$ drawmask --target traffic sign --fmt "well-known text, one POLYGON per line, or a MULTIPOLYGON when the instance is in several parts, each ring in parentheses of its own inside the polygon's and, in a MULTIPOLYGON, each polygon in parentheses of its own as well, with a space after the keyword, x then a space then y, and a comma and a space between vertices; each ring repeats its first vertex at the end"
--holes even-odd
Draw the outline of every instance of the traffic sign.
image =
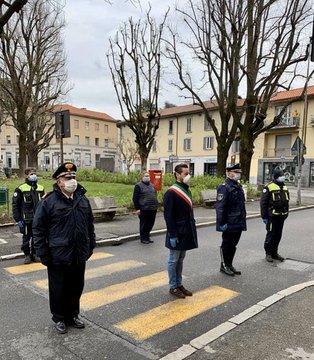
POLYGON ((301 148, 303 148, 303 154, 306 154, 306 147, 299 136, 297 136, 297 137, 292 147, 291 146, 291 151, 294 155, 301 151, 301 148))

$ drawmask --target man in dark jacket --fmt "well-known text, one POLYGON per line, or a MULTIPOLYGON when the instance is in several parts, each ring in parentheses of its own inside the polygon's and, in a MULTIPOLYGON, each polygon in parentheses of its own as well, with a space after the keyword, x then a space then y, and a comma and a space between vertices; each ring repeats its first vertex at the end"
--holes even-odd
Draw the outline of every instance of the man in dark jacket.
POLYGON ((153 184, 150 181, 150 177, 149 172, 145 171, 142 174, 142 181, 136 184, 134 188, 133 197, 133 203, 140 222, 140 239, 141 243, 146 244, 153 243, 153 240, 150 239, 150 233, 154 225, 158 206, 156 191, 153 184))
POLYGON ((164 196, 164 216, 167 229, 165 246, 170 250, 168 265, 168 270, 170 290, 170 294, 182 299, 188 296, 192 296, 192 292, 186 289, 182 284, 182 279, 183 261, 187 251, 198 247, 197 235, 193 210, 192 198, 188 183, 190 178, 188 164, 180 164, 175 167, 175 177, 176 181, 166 192, 164 196))
POLYGON ((24 260, 24 264, 29 264, 33 261, 37 261, 37 259, 34 248, 32 229, 32 224, 35 211, 39 201, 44 197, 44 187, 37 183, 36 169, 28 168, 24 171, 26 176, 25 182, 15 189, 12 200, 12 210, 14 219, 18 225, 21 233, 23 233, 21 250, 23 251, 25 256, 24 260))
POLYGON ((67 325, 79 328, 84 328, 86 324, 78 317, 80 308, 80 299, 84 286, 85 265, 88 258, 92 255, 95 244, 95 237, 92 211, 88 200, 84 195, 86 190, 76 182, 76 166, 72 163, 68 162, 61 165, 52 176, 57 180, 53 187, 53 191, 49 193, 39 205, 33 223, 34 244, 36 251, 42 262, 47 267, 48 273, 50 308, 57 332, 63 334, 67 332, 67 325))
POLYGON ((246 230, 246 220, 245 197, 243 189, 241 185, 238 181, 241 177, 241 168, 239 163, 226 168, 226 179, 224 183, 217 188, 216 215, 216 230, 222 232, 221 257, 221 264, 220 271, 230 276, 241 275, 241 272, 237 270, 233 265, 233 261, 236 251, 236 247, 240 239, 242 232, 246 230))
POLYGON ((266 227, 266 236, 264 244, 264 248, 266 253, 266 261, 271 262, 275 260, 284 261, 284 258, 278 254, 278 248, 282 235, 283 228, 285 220, 288 216, 289 208, 289 192, 287 186, 284 184, 285 178, 283 170, 278 167, 276 167, 273 172, 273 181, 268 184, 264 187, 260 202, 261 216, 266 227))

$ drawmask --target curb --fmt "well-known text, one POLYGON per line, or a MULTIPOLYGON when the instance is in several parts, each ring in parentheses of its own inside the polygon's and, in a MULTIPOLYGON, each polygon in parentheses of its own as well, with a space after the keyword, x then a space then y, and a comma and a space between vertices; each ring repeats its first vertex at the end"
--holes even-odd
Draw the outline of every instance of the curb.
POLYGON ((237 327, 246 321, 252 318, 263 311, 279 301, 304 289, 309 287, 314 286, 314 279, 312 281, 301 283, 282 290, 268 297, 221 324, 196 338, 192 339, 189 343, 182 346, 175 351, 159 359, 160 360, 182 360, 187 358, 191 355, 199 350, 202 350, 206 346, 237 327))

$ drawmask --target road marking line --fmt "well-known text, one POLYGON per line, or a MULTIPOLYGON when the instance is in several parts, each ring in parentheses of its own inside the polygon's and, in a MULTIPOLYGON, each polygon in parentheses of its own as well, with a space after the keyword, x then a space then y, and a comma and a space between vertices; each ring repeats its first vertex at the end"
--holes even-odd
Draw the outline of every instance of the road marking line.
POLYGON ((3 239, 0 238, 0 244, 7 244, 7 241, 3 239))
MULTIPOLYGON (((143 266, 147 264, 131 260, 129 261, 124 261, 97 267, 89 269, 86 270, 85 277, 86 280, 109 275, 113 274, 113 273, 125 271, 143 266)), ((48 279, 42 279, 40 280, 32 281, 32 284, 41 289, 48 289, 48 279)))
MULTIPOLYGON (((32 263, 30 264, 25 264, 27 265, 22 264, 17 266, 13 266, 4 268, 6 271, 14 275, 18 275, 20 274, 32 272, 46 269, 46 267, 40 263, 32 263)), ((102 252, 98 252, 94 254, 93 254, 90 260, 97 260, 106 258, 114 256, 113 254, 102 252)))
POLYGON ((138 340, 144 340, 185 321, 208 310, 224 303, 239 295, 240 294, 229 289, 223 288, 217 286, 213 286, 208 288, 195 293, 194 293, 192 297, 186 297, 184 300, 180 299, 164 304, 134 317, 121 322, 115 325, 115 327, 127 333, 135 339, 138 340))
POLYGON ((81 298, 81 308, 85 310, 91 310, 128 297, 139 294, 164 285, 168 284, 168 273, 164 271, 141 277, 132 280, 117 284, 101 289, 89 292, 83 294, 81 298))

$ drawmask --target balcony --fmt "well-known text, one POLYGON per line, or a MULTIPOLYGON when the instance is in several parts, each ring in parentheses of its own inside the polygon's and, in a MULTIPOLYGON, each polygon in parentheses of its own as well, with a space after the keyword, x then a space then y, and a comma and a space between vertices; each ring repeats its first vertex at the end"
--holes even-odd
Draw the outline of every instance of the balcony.
POLYGON ((287 118, 282 118, 282 119, 279 124, 273 127, 273 129, 284 128, 298 128, 300 124, 300 117, 291 117, 287 118))
POLYGON ((292 158, 293 156, 293 154, 291 152, 291 148, 266 148, 265 150, 264 148, 263 157, 266 158, 283 158, 281 159, 292 158))

